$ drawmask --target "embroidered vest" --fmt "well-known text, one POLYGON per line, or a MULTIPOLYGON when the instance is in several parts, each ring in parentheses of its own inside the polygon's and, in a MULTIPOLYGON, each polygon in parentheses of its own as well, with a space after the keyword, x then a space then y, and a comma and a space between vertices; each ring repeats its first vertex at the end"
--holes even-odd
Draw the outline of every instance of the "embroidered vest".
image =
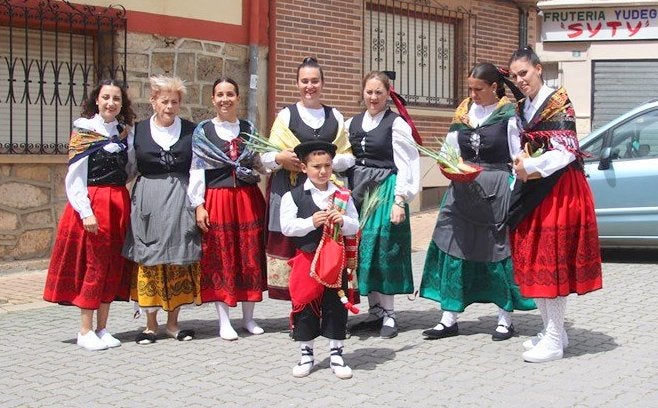
POLYGON ((104 185, 110 185, 123 186, 126 184, 128 176, 125 169, 128 159, 126 148, 113 154, 101 148, 88 156, 88 166, 87 185, 95 186, 104 185))
POLYGON ((509 150, 507 132, 508 121, 506 120, 471 129, 462 129, 458 131, 458 142, 463 159, 474 162, 495 163, 508 163, 512 160, 509 154, 509 150))

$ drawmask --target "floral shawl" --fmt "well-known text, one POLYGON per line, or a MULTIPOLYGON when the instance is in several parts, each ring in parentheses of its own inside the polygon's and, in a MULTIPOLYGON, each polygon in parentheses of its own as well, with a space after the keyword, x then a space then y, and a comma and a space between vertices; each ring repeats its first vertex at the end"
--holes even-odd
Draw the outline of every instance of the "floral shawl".
POLYGON ((130 128, 117 125, 118 134, 108 137, 95 131, 89 129, 78 127, 73 127, 69 142, 69 165, 99 150, 109 143, 115 143, 122 144, 125 149, 126 145, 125 139, 128 135, 130 128))

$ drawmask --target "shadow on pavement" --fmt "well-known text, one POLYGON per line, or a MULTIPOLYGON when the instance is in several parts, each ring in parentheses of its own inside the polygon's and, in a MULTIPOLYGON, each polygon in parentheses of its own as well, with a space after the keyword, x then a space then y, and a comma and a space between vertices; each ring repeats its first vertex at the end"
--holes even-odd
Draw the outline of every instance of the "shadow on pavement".
POLYGON ((601 249, 602 262, 606 263, 658 263, 658 250, 654 249, 601 249))

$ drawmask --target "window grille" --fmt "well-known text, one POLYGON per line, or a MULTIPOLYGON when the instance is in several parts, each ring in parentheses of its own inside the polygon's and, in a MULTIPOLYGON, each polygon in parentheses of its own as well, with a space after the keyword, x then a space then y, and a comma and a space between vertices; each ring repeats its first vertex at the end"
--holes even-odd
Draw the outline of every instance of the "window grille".
POLYGON ((396 91, 402 95, 410 105, 454 107, 461 98, 460 95, 466 87, 464 70, 468 70, 475 58, 475 16, 465 10, 451 10, 444 6, 435 5, 433 1, 417 1, 413 2, 386 0, 371 0, 366 2, 364 9, 364 72, 375 70, 396 71, 396 79, 393 83, 396 91))
POLYGON ((86 6, 73 5, 68 2, 23 0, 10 2, 0 1, 0 154, 59 154, 67 152, 72 121, 80 116, 80 106, 99 79, 111 78, 125 81, 126 51, 117 52, 117 48, 126 49, 126 26, 125 11, 122 7, 105 9, 86 6))

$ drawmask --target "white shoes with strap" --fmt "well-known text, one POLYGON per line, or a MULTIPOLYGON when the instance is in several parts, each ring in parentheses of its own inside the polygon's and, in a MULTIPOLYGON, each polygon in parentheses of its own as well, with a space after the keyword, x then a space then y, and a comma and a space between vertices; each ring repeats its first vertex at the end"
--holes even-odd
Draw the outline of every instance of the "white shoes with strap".
POLYGON ((314 358, 313 349, 307 346, 301 350, 302 356, 300 362, 292 368, 292 372, 294 377, 299 378, 305 377, 309 375, 314 365, 314 358))

